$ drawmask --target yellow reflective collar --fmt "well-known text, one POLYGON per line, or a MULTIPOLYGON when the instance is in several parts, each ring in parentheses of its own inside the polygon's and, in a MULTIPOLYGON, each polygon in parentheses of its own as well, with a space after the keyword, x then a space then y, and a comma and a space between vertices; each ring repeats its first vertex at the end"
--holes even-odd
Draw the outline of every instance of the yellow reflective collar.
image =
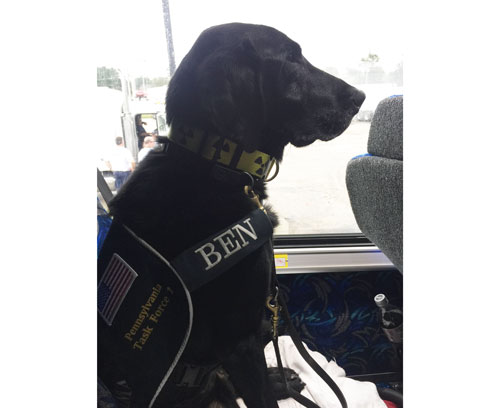
POLYGON ((265 179, 271 169, 275 159, 263 152, 256 150, 252 152, 248 152, 235 142, 230 140, 202 130, 184 127, 176 128, 171 127, 168 138, 175 143, 207 159, 224 165, 230 168, 246 172, 261 179, 265 179))

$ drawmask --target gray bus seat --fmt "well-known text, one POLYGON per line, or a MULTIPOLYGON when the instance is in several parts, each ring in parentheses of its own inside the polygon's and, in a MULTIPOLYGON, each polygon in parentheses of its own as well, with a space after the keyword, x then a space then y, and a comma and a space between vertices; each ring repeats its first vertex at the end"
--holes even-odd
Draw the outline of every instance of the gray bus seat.
POLYGON ((402 274, 403 270, 403 96, 392 96, 381 101, 376 108, 370 128, 367 148, 368 154, 353 158, 348 164, 346 175, 347 188, 356 221, 360 229, 391 261, 402 274))

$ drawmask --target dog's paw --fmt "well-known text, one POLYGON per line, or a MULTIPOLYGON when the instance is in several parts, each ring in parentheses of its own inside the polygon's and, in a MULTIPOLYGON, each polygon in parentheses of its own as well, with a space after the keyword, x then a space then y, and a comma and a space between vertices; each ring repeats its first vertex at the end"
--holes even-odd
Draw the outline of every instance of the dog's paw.
MULTIPOLYGON (((273 393, 277 400, 285 399, 290 397, 278 367, 268 367, 268 375, 271 388, 273 393)), ((284 367, 284 372, 286 380, 290 388, 294 390, 299 393, 301 392, 305 385, 301 380, 298 374, 292 369, 284 367)))

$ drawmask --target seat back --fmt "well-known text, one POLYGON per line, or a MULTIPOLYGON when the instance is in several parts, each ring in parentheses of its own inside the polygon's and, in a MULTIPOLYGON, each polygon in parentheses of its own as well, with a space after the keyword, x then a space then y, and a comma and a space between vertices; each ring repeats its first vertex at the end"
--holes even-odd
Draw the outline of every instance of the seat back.
POLYGON ((375 111, 370 128, 367 150, 368 154, 356 157, 348 163, 346 175, 347 188, 356 222, 363 233, 387 256, 400 272, 403 272, 403 96, 395 96, 384 99, 380 102, 375 111))

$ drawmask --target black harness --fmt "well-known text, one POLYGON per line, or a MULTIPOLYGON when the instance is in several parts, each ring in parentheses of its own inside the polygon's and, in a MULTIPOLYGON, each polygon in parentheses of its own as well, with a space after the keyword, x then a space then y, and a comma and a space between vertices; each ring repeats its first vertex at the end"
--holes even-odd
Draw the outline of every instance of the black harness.
MULTIPOLYGON (((216 163, 212 172, 213 177, 230 185, 244 185, 244 191, 259 207, 244 217, 186 250, 171 261, 166 260, 158 252, 126 226, 113 222, 98 258, 98 366, 99 376, 106 384, 125 379, 132 388, 141 390, 134 398, 138 405, 152 407, 165 384, 171 382, 189 395, 193 388, 201 387, 210 372, 221 369, 221 365, 195 366, 184 363, 177 365, 190 336, 193 313, 190 293, 214 279, 266 243, 272 246, 272 225, 253 188, 254 176, 216 163)), ((278 346, 278 326, 281 315, 292 339, 300 354, 336 394, 343 408, 347 408, 347 404, 341 391, 328 374, 310 357, 291 322, 284 299, 280 291, 273 262, 272 276, 266 306, 272 314, 272 339, 281 376, 290 396, 307 408, 319 408, 316 404, 294 390, 287 384, 278 346)), ((106 184, 99 184, 103 197, 109 197, 106 184)), ((165 150, 171 141, 163 140, 165 150)), ((266 167, 266 177, 271 168, 266 167)))

